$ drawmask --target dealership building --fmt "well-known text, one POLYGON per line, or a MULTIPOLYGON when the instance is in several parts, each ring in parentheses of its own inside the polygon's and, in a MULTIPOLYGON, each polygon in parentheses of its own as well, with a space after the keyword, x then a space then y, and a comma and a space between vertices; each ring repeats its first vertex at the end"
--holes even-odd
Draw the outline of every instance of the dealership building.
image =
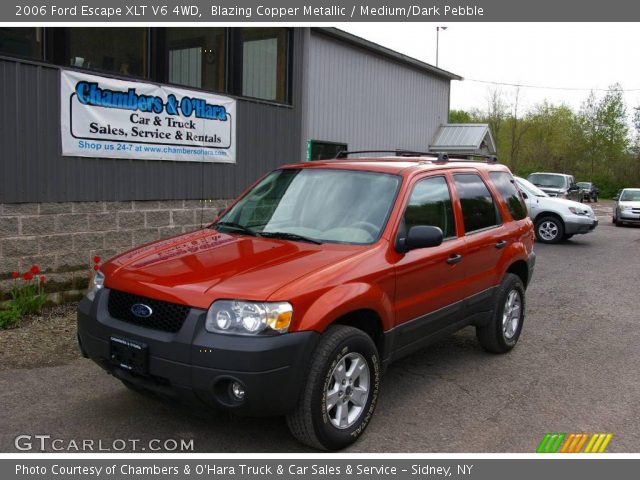
MULTIPOLYGON (((62 300, 77 297, 86 286, 95 255, 106 258, 133 246, 198 228, 260 176, 284 163, 331 158, 342 150, 426 151, 434 147, 434 139, 455 139, 447 129, 451 80, 462 80, 456 75, 333 28, 14 28, 0 27, 0 140, 3 152, 0 158, 0 297, 9 290, 12 271, 23 272, 37 263, 47 276, 47 288, 62 300)), ((479 130, 480 142, 492 140, 479 130)))

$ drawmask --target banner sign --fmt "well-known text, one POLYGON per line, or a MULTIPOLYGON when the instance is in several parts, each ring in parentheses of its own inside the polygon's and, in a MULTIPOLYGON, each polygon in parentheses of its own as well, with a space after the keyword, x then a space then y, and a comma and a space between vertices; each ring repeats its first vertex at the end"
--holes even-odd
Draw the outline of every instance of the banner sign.
POLYGON ((69 156, 235 163, 235 126, 236 100, 227 97, 195 91, 140 82, 119 80, 66 70, 61 71, 61 117, 62 155, 69 156))

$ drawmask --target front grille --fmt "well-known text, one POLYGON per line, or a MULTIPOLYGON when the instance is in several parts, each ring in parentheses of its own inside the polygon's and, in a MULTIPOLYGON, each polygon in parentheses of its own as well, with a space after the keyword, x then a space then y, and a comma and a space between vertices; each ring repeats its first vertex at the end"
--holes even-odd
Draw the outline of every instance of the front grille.
POLYGON ((180 330, 189 312, 190 308, 186 306, 152 299, 114 290, 111 290, 109 294, 108 305, 109 314, 116 319, 148 328, 158 330, 175 333, 180 330), (146 317, 140 317, 133 314, 131 309, 134 304, 142 304, 148 306, 152 312, 150 316, 146 317))

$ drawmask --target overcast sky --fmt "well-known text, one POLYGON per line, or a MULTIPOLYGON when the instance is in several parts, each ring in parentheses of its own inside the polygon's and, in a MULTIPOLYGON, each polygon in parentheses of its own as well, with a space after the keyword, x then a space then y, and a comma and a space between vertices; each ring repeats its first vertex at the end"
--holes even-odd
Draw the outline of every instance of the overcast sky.
POLYGON ((452 81, 451 109, 486 108, 489 88, 499 88, 507 101, 512 102, 516 91, 515 87, 487 85, 470 80, 481 80, 542 86, 581 88, 586 91, 521 88, 519 92, 520 105, 527 107, 546 100, 558 104, 563 102, 577 109, 589 93, 589 89, 605 88, 618 81, 624 89, 637 89, 625 94, 628 114, 640 103, 640 24, 520 23, 412 23, 360 24, 352 23, 337 26, 342 29, 428 63, 435 65, 436 51, 436 25, 447 26, 447 31, 440 31, 439 67, 465 77, 463 82, 452 81))

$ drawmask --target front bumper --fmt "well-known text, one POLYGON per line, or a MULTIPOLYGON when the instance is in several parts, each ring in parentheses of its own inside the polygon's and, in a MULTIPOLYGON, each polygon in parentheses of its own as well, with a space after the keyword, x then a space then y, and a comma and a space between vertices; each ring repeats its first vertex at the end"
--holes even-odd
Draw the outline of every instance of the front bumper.
POLYGON ((631 211, 619 211, 617 216, 618 220, 622 222, 633 223, 640 223, 640 214, 636 213, 634 213, 631 211))
POLYGON ((254 337, 213 334, 204 329, 206 310, 191 309, 181 329, 176 334, 147 328, 110 317, 107 306, 109 290, 105 289, 98 292, 94 301, 82 300, 78 308, 78 337, 83 353, 117 378, 160 395, 188 403, 232 410, 239 414, 254 415, 279 415, 291 411, 295 406, 305 378, 308 363, 319 337, 317 332, 298 332, 279 335, 254 337), (111 353, 110 340, 112 336, 146 344, 148 349, 147 374, 138 375, 113 364, 110 360, 111 353), (241 402, 231 396, 230 384, 235 381, 244 386, 245 396, 241 402))
POLYGON ((585 234, 590 232, 594 230, 598 225, 598 220, 596 216, 592 217, 580 215, 572 215, 564 218, 565 228, 565 234, 585 234))

